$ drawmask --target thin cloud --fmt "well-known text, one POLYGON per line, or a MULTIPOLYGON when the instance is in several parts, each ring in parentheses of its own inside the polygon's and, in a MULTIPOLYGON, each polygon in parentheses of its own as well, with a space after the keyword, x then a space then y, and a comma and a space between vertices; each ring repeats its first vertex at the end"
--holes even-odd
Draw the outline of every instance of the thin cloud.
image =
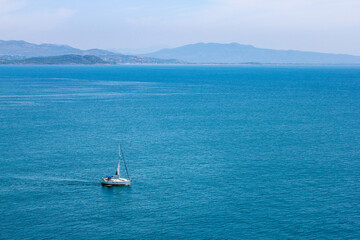
POLYGON ((0 0, 0 17, 6 14, 8 14, 17 10, 21 9, 26 5, 25 1, 9 0, 0 0))
POLYGON ((16 1, 0 0, 0 34, 9 38, 20 38, 24 35, 54 29, 60 25, 68 21, 74 15, 76 11, 71 9, 64 8, 52 9, 47 9, 36 11, 32 11, 28 12, 23 10, 27 8, 27 2, 23 1, 16 1))

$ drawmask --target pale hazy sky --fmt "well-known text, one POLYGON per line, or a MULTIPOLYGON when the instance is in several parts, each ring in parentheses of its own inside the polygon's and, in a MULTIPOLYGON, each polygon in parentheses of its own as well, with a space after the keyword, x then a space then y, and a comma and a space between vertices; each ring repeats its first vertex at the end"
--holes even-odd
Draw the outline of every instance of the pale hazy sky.
POLYGON ((360 0, 185 0, 179 1, 169 0, 43 0, 0 0, 0 40, 24 40, 36 43, 49 43, 66 44, 83 49, 94 48, 136 48, 173 47, 196 42, 217 42, 224 43, 235 42, 253 45, 257 47, 279 49, 292 49, 360 55, 360 0))

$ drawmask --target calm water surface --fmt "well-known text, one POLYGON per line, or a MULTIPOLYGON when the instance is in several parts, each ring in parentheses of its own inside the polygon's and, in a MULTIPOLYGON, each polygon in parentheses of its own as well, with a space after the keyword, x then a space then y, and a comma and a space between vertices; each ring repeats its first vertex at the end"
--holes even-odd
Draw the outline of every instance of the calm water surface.
POLYGON ((0 239, 7 239, 360 239, 360 67, 187 66, 0 66, 0 239), (133 183, 131 187, 110 188, 100 186, 100 176, 114 174, 117 162, 117 140, 121 140, 133 183))

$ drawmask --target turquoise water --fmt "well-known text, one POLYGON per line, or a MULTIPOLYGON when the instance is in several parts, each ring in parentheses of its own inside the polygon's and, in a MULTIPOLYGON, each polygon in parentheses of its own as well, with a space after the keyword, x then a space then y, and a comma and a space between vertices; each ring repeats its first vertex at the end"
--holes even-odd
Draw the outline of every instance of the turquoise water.
POLYGON ((194 66, 0 66, 0 213, 0 239, 7 239, 360 239, 360 67, 194 66), (130 187, 110 188, 100 186, 100 176, 115 173, 117 161, 117 140, 121 140, 132 183, 130 187))

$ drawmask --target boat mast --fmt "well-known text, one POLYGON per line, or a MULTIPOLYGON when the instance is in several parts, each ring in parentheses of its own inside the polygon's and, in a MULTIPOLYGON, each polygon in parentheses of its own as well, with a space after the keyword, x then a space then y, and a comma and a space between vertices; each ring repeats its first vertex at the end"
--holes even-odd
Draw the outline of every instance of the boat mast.
POLYGON ((121 153, 124 164, 128 179, 130 180, 130 178, 128 172, 127 166, 125 160, 124 154, 123 153, 121 149, 121 153))
POLYGON ((119 159, 117 169, 117 173, 120 180, 120 164, 121 154, 120 145, 120 141, 119 143, 119 159))

